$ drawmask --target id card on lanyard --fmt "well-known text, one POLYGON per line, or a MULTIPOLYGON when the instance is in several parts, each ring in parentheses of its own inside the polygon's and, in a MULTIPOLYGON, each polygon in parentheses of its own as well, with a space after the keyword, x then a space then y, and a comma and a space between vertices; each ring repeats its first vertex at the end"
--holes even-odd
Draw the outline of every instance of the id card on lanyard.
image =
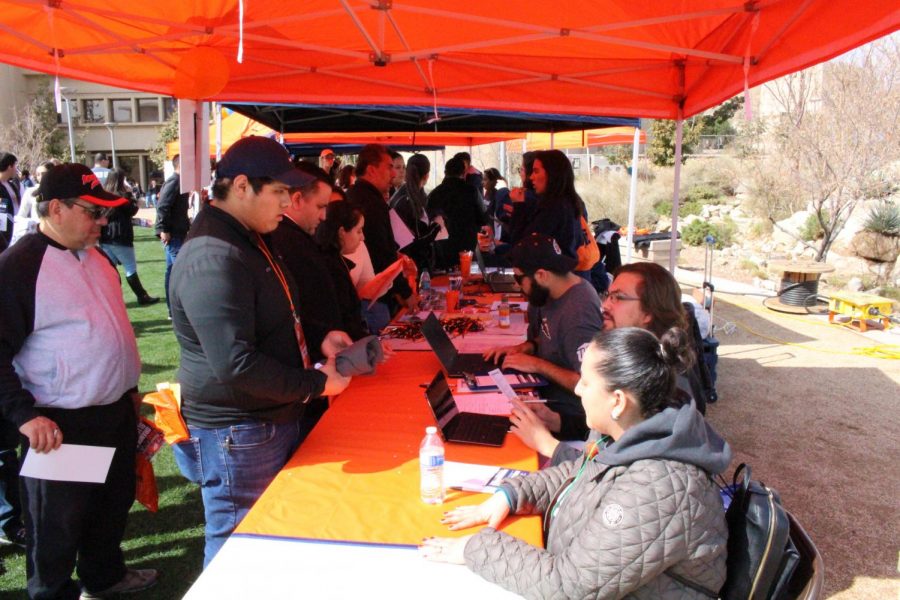
POLYGON ((264 255, 283 290, 290 306, 290 310, 294 321, 294 332, 301 355, 304 368, 309 369, 311 365, 308 349, 298 312, 297 312, 285 275, 275 260, 262 237, 257 232, 257 237, 258 247, 264 255))

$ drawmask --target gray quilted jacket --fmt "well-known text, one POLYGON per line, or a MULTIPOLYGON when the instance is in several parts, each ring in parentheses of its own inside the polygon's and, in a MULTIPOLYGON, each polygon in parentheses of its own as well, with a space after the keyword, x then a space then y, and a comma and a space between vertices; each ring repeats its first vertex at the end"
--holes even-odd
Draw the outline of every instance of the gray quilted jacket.
POLYGON ((484 528, 465 545, 466 564, 482 577, 528 598, 620 598, 677 600, 706 597, 683 581, 716 592, 724 583, 727 531, 721 499, 710 474, 723 472, 731 461, 731 449, 690 404, 677 409, 669 408, 634 427, 592 459, 584 457, 503 484, 516 514, 544 514, 545 550, 491 528, 484 528))

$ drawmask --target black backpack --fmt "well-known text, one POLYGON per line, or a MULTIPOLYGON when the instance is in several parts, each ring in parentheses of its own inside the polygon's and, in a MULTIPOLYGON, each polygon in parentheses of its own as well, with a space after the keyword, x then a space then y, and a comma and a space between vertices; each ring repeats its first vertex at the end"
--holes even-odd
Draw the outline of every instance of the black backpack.
POLYGON ((718 596, 724 600, 779 600, 790 597, 789 590, 792 577, 800 560, 800 555, 790 537, 790 525, 787 513, 782 506, 777 492, 758 481, 751 480, 751 468, 742 462, 735 471, 731 488, 733 492, 731 503, 725 513, 729 531, 726 581, 718 596))

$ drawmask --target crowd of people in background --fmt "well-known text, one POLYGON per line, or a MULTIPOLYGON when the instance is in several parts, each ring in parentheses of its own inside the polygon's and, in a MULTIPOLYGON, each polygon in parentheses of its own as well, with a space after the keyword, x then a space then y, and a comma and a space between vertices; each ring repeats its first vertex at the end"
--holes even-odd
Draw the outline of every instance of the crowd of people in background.
MULTIPOLYGON (((709 511, 716 495, 702 477, 727 467, 731 449, 702 420, 710 396, 700 348, 692 336, 693 316, 671 274, 654 264, 627 265, 598 287, 580 251, 593 241, 583 225, 587 215, 568 156, 557 150, 524 153, 518 173, 521 185, 512 188, 497 168, 477 169, 466 151, 447 159, 439 184, 424 153, 405 156, 377 143, 364 146, 349 165, 327 147, 314 159, 290 156, 284 147, 269 138, 249 137, 234 143, 217 164, 202 209, 191 219, 189 194, 181 192, 179 156, 171 157, 172 173, 164 182, 151 181, 145 194, 99 152, 92 167, 50 160, 36 166, 33 180, 11 153, 0 155, 0 539, 25 546, 31 598, 96 598, 143 589, 156 582, 156 570, 127 568, 119 546, 134 493, 134 473, 118 463, 103 487, 18 478, 18 451, 48 452, 66 442, 105 444, 124 449, 116 461, 133 459, 139 357, 120 289, 118 266, 140 307, 160 301, 142 286, 134 249, 134 221, 141 197, 156 212, 154 229, 165 257, 165 300, 180 354, 181 411, 191 439, 173 446, 180 472, 200 487, 205 513, 205 566, 328 408, 328 399, 350 384, 334 367, 337 352, 381 331, 400 310, 418 310, 417 275, 458 270, 460 252, 482 251, 511 270, 528 304, 527 340, 484 353, 499 365, 546 378, 545 405, 513 402, 510 431, 541 455, 547 471, 509 485, 482 507, 456 510, 445 519, 451 529, 485 522, 495 526, 509 514, 534 512, 565 478, 597 480, 591 489, 583 481, 548 529, 548 549, 525 548, 495 530, 456 540, 429 539, 422 547, 427 558, 466 563, 481 575, 510 589, 568 589, 595 596, 617 566, 587 533, 609 515, 597 513, 598 497, 620 497, 649 477, 662 492, 689 485, 701 489, 671 519, 701 515, 707 535, 685 536, 677 548, 649 543, 628 548, 629 564, 643 564, 639 556, 665 551, 679 578, 621 567, 634 582, 617 584, 614 596, 642 587, 673 597, 688 589, 682 579, 713 588, 722 581, 723 549, 711 560, 709 545, 721 541, 724 522, 709 511), (485 546, 519 552, 530 569, 512 569, 485 546), (569 546, 601 566, 587 573, 570 567, 569 546), (386 292, 373 292, 371 283, 389 271, 397 273, 386 292), (65 363, 64 372, 47 363, 56 352, 65 363), (540 568, 548 560, 559 560, 562 570, 540 568), (655 434, 671 442, 650 444, 655 434), (712 561, 715 573, 701 570, 712 561)), ((654 539, 669 533, 625 514, 654 539)))

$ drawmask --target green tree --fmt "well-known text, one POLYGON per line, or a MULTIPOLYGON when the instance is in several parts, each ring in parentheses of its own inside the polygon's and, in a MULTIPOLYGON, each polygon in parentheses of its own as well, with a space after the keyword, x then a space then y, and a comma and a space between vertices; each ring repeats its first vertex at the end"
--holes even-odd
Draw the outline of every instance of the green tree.
MULTIPOLYGON (((647 151, 648 157, 655 166, 673 166, 675 162, 675 152, 676 122, 669 120, 654 120, 650 127, 650 139, 647 151)), ((699 142, 702 123, 701 119, 693 118, 684 121, 683 125, 682 148, 682 164, 686 160, 686 155, 690 153, 695 145, 699 142)))
POLYGON ((711 112, 704 114, 700 117, 701 125, 700 135, 734 135, 736 131, 731 121, 737 111, 743 107, 744 103, 743 95, 732 98, 717 107, 711 112))
POLYGON ((164 125, 159 129, 156 142, 149 150, 149 157, 155 164, 160 166, 164 164, 167 157, 167 144, 178 139, 178 117, 177 112, 173 112, 164 125))

